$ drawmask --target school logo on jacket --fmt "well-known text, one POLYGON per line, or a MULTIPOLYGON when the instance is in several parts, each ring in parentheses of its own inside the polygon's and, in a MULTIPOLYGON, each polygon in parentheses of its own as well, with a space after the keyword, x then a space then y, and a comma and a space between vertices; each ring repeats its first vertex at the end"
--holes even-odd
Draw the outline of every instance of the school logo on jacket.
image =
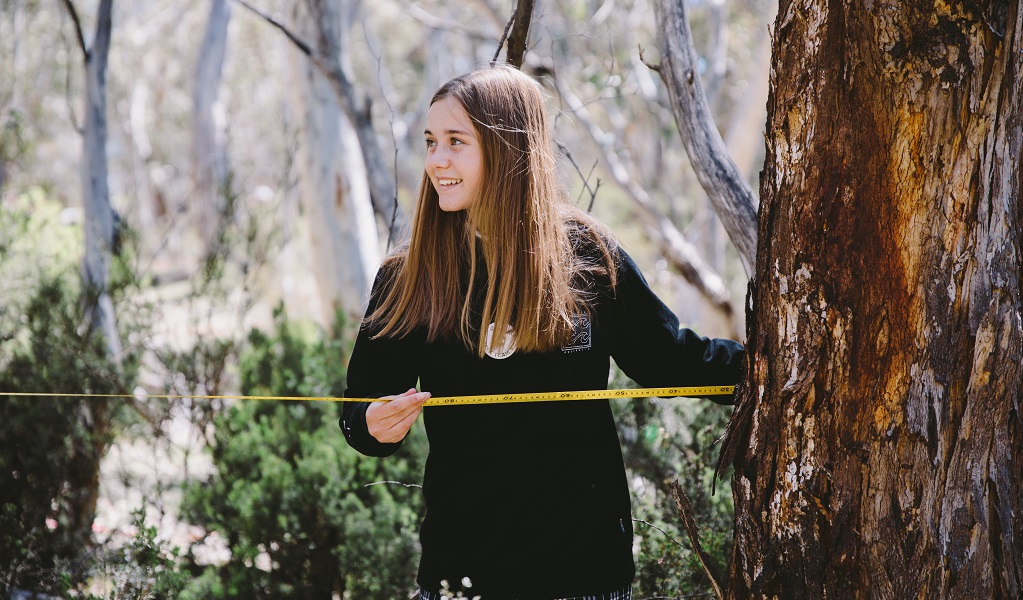
POLYGON ((562 348, 563 352, 570 353, 588 350, 592 347, 592 331, 590 318, 589 314, 583 313, 572 316, 573 334, 568 344, 562 348))
POLYGON ((500 346, 495 347, 493 338, 494 338, 495 323, 490 323, 486 338, 486 354, 492 358, 497 359, 503 359, 509 357, 515 352, 516 348, 513 329, 510 325, 506 327, 506 332, 500 346))

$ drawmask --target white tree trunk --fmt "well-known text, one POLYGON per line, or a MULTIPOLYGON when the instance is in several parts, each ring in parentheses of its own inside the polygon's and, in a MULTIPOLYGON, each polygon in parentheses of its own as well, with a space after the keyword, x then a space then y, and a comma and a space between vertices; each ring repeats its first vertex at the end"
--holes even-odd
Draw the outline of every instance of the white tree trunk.
MULTIPOLYGON (((358 136, 350 121, 340 108, 336 94, 328 81, 306 56, 293 50, 290 57, 292 80, 292 104, 298 117, 299 139, 296 162, 304 216, 310 236, 312 267, 316 279, 321 308, 321 323, 331 326, 338 310, 352 323, 361 316, 380 257, 380 243, 370 196, 367 172, 358 136)), ((314 37, 320 19, 330 19, 339 26, 334 31, 344 31, 341 2, 318 3, 320 14, 311 15, 303 3, 296 3, 293 12, 295 30, 304 37, 314 37)), ((344 46, 339 43, 339 50, 344 53, 344 46)))
POLYGON ((226 56, 228 28, 231 14, 229 1, 225 0, 211 0, 209 18, 197 59, 193 95, 193 135, 192 158, 194 191, 192 197, 191 213, 207 246, 212 243, 222 220, 225 207, 224 195, 227 191, 227 158, 225 137, 226 123, 223 107, 218 101, 218 93, 222 77, 222 69, 226 56))
POLYGON ((660 74, 665 83, 682 140, 698 178, 711 200, 720 219, 739 253, 747 274, 752 275, 757 241, 756 202, 750 187, 741 176, 729 157, 724 144, 715 126, 703 89, 684 0, 656 0, 655 11, 658 27, 658 43, 661 53, 660 74))
POLYGON ((119 360, 121 349, 112 301, 107 290, 109 267, 114 235, 114 220, 109 198, 106 147, 107 130, 106 109, 106 71, 112 27, 112 0, 102 0, 98 11, 96 33, 92 47, 85 57, 86 77, 85 85, 86 95, 81 176, 85 225, 85 244, 82 275, 87 297, 93 304, 90 308, 92 323, 105 337, 110 357, 115 361, 119 360))

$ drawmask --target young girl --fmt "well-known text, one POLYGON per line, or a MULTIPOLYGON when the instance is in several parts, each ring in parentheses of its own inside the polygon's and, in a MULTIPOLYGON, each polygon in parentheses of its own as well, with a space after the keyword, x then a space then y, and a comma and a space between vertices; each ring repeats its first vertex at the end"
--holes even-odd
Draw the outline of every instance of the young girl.
POLYGON ((426 164, 410 241, 383 261, 349 365, 346 397, 391 399, 385 403, 345 403, 340 425, 350 445, 364 454, 383 457, 395 452, 421 411, 430 445, 423 485, 427 511, 420 531, 422 554, 417 580, 422 600, 439 598, 443 580, 451 591, 486 600, 629 599, 634 574, 630 494, 615 425, 608 400, 423 407, 430 395, 448 396, 601 389, 607 388, 610 356, 640 386, 657 387, 734 384, 739 378, 743 347, 731 340, 706 339, 680 327, 677 318, 650 290, 637 267, 606 228, 568 201, 557 185, 556 167, 540 85, 514 68, 499 66, 479 69, 444 84, 432 99, 425 130, 426 164))

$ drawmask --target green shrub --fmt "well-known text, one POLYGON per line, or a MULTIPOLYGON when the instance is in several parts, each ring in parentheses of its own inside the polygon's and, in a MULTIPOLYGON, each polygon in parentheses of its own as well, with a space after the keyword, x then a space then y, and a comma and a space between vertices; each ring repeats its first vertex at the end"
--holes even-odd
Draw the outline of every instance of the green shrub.
MULTIPOLYGON (((47 392, 57 394, 122 394, 132 389, 138 367, 138 352, 130 344, 116 366, 106 355, 106 346, 98 332, 88 327, 88 303, 81 292, 75 254, 80 242, 73 229, 58 224, 56 206, 40 198, 28 208, 0 211, 0 275, 8 286, 0 310, 0 532, 0 589, 13 586, 57 594, 87 578, 96 546, 91 529, 99 493, 99 464, 119 429, 131 416, 122 400, 113 398, 15 397, 1 392, 47 392)), ((117 303, 135 283, 121 267, 111 285, 111 294, 117 303)), ((136 318, 120 319, 122 335, 126 338, 138 327, 136 318)))
MULTIPOLYGON (((332 594, 366 600, 404 597, 414 585, 417 550, 416 532, 423 505, 418 488, 379 482, 417 482, 421 478, 425 439, 421 432, 413 434, 399 454, 384 460, 363 457, 348 447, 338 427, 339 403, 310 401, 240 401, 214 420, 215 438, 211 450, 216 473, 209 479, 187 487, 183 510, 184 519, 224 538, 231 557, 221 564, 202 565, 197 547, 187 555, 196 580, 185 590, 184 598, 330 598, 332 594)), ((334 336, 319 337, 290 322, 277 310, 272 336, 253 330, 238 362, 243 395, 340 397, 344 386, 345 343, 334 336)))
MULTIPOLYGON (((710 558, 710 568, 719 579, 725 574, 731 552, 734 511, 727 472, 713 492, 713 473, 719 447, 717 440, 724 432, 731 410, 705 398, 615 400, 613 404, 623 446, 623 453, 630 481, 634 482, 633 509, 636 538, 636 578, 634 584, 634 597, 713 597, 713 589, 702 569, 685 531, 671 492, 671 483, 677 479, 690 499, 702 546, 710 558)), ((632 384, 615 368, 613 387, 625 387, 632 384)))

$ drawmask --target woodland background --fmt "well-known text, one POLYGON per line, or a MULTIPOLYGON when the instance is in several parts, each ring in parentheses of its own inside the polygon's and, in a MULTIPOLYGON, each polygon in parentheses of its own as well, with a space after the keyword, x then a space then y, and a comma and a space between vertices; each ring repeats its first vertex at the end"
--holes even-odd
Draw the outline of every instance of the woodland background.
MULTIPOLYGON (((0 397, 0 591, 31 590, 59 596, 216 598, 401 598, 414 586, 425 435, 417 428, 398 456, 382 461, 361 457, 343 443, 333 404, 154 399, 146 394, 220 394, 341 395, 347 356, 375 265, 399 235, 422 173, 421 130, 429 98, 442 81, 493 59, 514 4, 508 1, 252 2, 259 11, 311 43, 318 23, 331 22, 337 56, 365 109, 353 122, 322 73, 271 20, 236 2, 190 0, 114 2, 106 80, 106 163, 114 242, 109 249, 109 293, 119 347, 112 351, 87 274, 88 178, 82 176, 87 83, 83 50, 93 50, 101 1, 0 1, 0 392, 133 393, 123 400, 0 397), (380 150, 375 154, 355 129, 370 126, 380 150), (373 158, 385 157, 387 180, 373 179, 373 158)), ((658 21, 646 0, 555 0, 535 4, 523 69, 541 79, 550 97, 566 190, 613 228, 661 295, 689 326, 706 335, 742 338, 747 275, 690 167, 663 84, 656 71, 658 21), (665 238, 687 241, 688 256, 665 238)), ((732 549, 732 499, 727 485, 712 486, 712 466, 730 412, 705 400, 639 400, 614 404, 635 498, 637 598, 710 597, 711 588, 680 526, 669 484, 678 477, 691 498, 712 569, 723 574, 732 549)), ((767 0, 703 0, 688 3, 703 83, 715 120, 736 165, 754 188, 762 163, 773 3, 767 0)))

